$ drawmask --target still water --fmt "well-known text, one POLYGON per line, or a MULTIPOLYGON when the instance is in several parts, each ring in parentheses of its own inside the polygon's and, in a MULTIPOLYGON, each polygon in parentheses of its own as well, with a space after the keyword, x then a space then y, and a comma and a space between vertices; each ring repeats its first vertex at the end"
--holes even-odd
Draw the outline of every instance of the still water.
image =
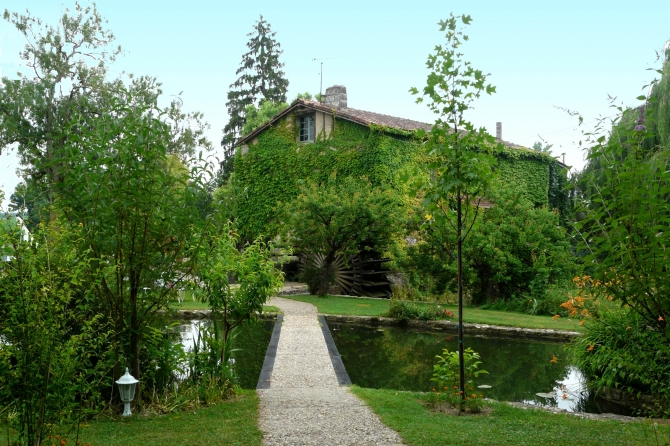
MULTIPOLYGON (((274 326, 275 320, 260 320, 247 322, 238 327, 236 336, 233 341, 233 349, 232 356, 234 360, 233 369, 239 385, 244 389, 255 389, 257 384, 274 326)), ((199 320, 194 320, 180 324, 180 340, 185 350, 192 350, 194 344, 201 326, 212 323, 211 321, 199 320)))
MULTIPOLYGON (((488 388, 478 388, 477 393, 496 400, 523 402, 536 405, 557 407, 571 411, 631 415, 625 407, 595 399, 586 388, 582 373, 569 362, 566 344, 473 337, 465 337, 464 344, 480 354, 482 363, 479 368, 490 372, 475 379, 475 386, 492 386, 488 388)), ((361 387, 416 391, 430 391, 434 385, 430 380, 436 355, 441 355, 445 347, 452 351, 457 349, 456 335, 419 331, 394 327, 373 327, 349 324, 329 323, 330 330, 352 383, 361 387)))

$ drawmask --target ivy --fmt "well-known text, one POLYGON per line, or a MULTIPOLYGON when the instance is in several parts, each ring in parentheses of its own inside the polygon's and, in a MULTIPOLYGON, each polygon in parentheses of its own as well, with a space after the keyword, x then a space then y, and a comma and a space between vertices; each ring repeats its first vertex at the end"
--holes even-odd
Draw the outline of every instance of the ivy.
MULTIPOLYGON (((326 183, 332 172, 337 172, 339 178, 366 176, 373 187, 389 186, 403 195, 408 195, 407 184, 401 178, 414 172, 416 167, 426 164, 431 160, 415 133, 377 125, 364 126, 335 116, 332 132, 327 139, 320 132, 315 143, 306 144, 297 142, 297 128, 294 115, 290 114, 259 135, 248 147, 248 152, 244 155, 238 150, 235 161, 235 172, 230 184, 233 190, 233 213, 242 236, 250 240, 262 235, 270 238, 279 232, 280 226, 277 215, 277 202, 289 203, 298 195, 298 191, 304 182, 326 183)), ((565 183, 564 174, 552 156, 530 150, 505 148, 498 155, 497 171, 503 184, 510 183, 525 185, 526 198, 537 206, 563 207, 561 191, 565 183)))

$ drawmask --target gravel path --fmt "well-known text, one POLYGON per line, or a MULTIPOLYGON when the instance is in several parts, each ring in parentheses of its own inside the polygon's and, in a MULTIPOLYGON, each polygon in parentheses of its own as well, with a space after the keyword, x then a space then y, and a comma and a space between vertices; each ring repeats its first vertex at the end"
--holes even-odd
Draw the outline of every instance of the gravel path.
POLYGON ((264 445, 399 445, 403 442, 398 434, 381 423, 377 416, 345 387, 339 385, 317 317, 316 306, 275 296, 269 304, 280 308, 284 314, 283 322, 269 388, 257 390, 260 398, 260 430, 264 432, 264 445))

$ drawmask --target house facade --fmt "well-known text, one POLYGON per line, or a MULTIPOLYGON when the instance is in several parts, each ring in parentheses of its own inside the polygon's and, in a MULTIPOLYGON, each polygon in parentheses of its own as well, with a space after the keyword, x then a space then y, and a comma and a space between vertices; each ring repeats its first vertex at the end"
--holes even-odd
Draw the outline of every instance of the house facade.
MULTIPOLYGON (((301 180, 322 181, 335 171, 339 175, 366 176, 375 185, 391 186, 403 194, 407 187, 401 178, 429 161, 420 141, 416 136, 417 129, 431 130, 432 124, 361 110, 349 107, 345 86, 328 87, 323 103, 299 98, 269 121, 238 141, 234 174, 231 183, 234 190, 234 214, 245 237, 273 236, 279 227, 274 212, 279 203, 287 203, 295 197, 301 180)), ((497 140, 502 143, 503 150, 497 154, 498 162, 496 168, 502 181, 519 185, 523 188, 528 199, 536 205, 560 208, 561 202, 567 200, 562 190, 565 183, 565 165, 548 155, 500 139, 500 132, 497 140)))

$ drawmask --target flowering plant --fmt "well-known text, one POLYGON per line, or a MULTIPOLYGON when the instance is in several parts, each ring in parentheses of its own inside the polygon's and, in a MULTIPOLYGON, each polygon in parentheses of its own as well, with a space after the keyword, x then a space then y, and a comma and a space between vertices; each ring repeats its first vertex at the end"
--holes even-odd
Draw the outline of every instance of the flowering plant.
POLYGON ((477 396, 474 392, 474 379, 481 374, 488 374, 487 371, 478 369, 481 363, 479 354, 475 352, 470 348, 464 349, 464 365, 466 380, 465 389, 459 389, 459 360, 457 351, 450 352, 448 349, 444 349, 442 356, 437 355, 438 362, 434 366, 434 371, 431 380, 436 384, 437 388, 433 388, 433 392, 440 396, 453 406, 459 405, 462 400, 463 392, 466 392, 465 404, 471 413, 475 413, 480 411, 483 404, 482 395, 477 396))

